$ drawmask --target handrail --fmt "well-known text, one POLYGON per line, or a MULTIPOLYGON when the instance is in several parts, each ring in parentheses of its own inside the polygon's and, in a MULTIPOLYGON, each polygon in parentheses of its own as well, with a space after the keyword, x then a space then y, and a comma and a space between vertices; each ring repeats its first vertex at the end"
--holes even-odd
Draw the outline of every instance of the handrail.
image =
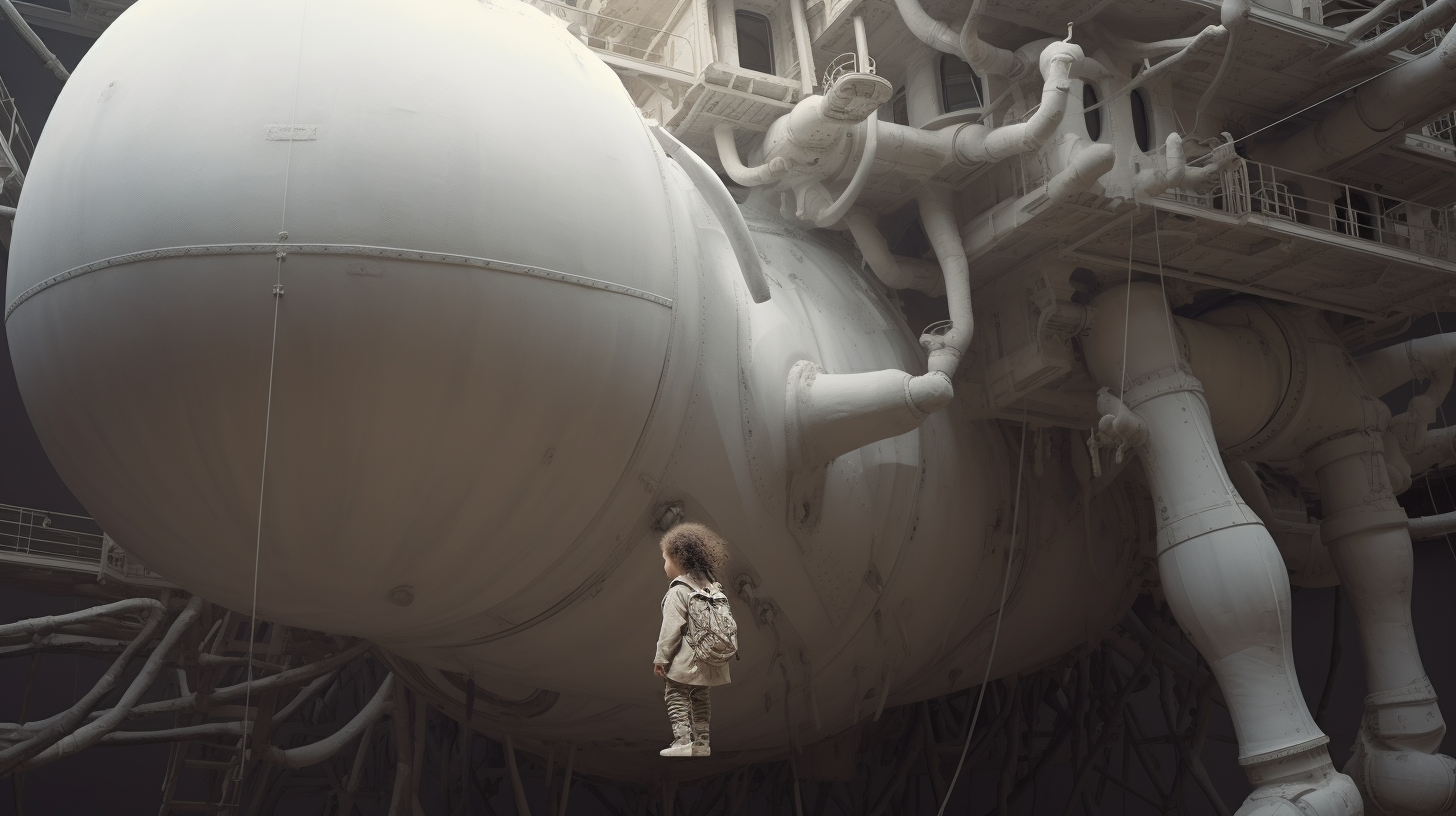
POLYGON ((1456 263, 1456 212, 1450 207, 1434 206, 1406 200, 1361 187, 1239 158, 1231 163, 1218 184, 1206 192, 1177 188, 1165 191, 1157 197, 1235 216, 1255 216, 1276 221, 1285 221, 1330 234, 1399 248, 1437 259, 1456 263))
POLYGON ((689 38, 665 30, 584 10, 557 0, 528 0, 537 8, 568 23, 573 33, 593 50, 679 70, 696 76, 699 67, 696 52, 689 38), (632 40, 649 40, 645 45, 634 44, 632 40), (620 32, 624 28, 631 30, 623 36, 620 32))

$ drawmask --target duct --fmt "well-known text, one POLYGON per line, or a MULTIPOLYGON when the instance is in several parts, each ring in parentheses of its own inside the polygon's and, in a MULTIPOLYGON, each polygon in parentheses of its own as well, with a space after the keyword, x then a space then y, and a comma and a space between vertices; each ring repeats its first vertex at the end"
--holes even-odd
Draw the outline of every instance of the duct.
POLYGON ((713 130, 720 161, 729 177, 738 184, 753 187, 776 182, 789 174, 791 167, 787 159, 780 157, 771 158, 767 163, 750 168, 743 164, 738 152, 732 124, 728 122, 720 122, 713 130))
POLYGON ((1114 146, 1109 144, 1090 144, 1077 149, 1068 161, 1066 167, 1051 178, 1047 183, 1047 195, 1053 201, 1063 201, 1091 187, 1103 175, 1111 170, 1115 163, 1114 146))
POLYGON ((1415 339, 1367 353, 1355 359, 1356 366, 1370 394, 1379 397, 1412 380, 1429 379, 1456 366, 1456 333, 1445 333, 1415 339))
POLYGON ((1040 65, 1044 80, 1040 105, 1026 122, 1003 126, 985 132, 984 139, 962 146, 961 139, 957 137, 956 152, 957 158, 968 163, 995 161, 1018 154, 1037 151, 1054 133, 1067 108, 1066 97, 1071 87, 1070 78, 1073 67, 1083 62, 1084 56, 1081 48, 1073 44, 1054 42, 1044 49, 1040 58, 1040 65))
POLYGON ((1352 97, 1340 101, 1319 121, 1287 136, 1263 141, 1251 149, 1251 156, 1259 161, 1296 172, 1314 171, 1364 151, 1407 126, 1421 123, 1456 104, 1456 27, 1452 27, 1435 50, 1395 68, 1359 86, 1352 97))
POLYGON ((29 770, 76 753, 94 744, 119 724, 145 691, 149 689, 178 641, 200 614, 202 602, 201 596, 193 596, 149 657, 121 698, 105 715, 67 735, 23 764, 22 769, 29 770))
POLYGON ((948 378, 953 376, 972 339, 974 324, 968 261, 953 210, 952 192, 945 188, 926 186, 917 198, 921 220, 944 276, 951 325, 944 333, 922 335, 921 343, 929 349, 929 370, 944 374, 948 378))
POLYGON ((939 267, 921 259, 893 255, 884 237, 875 222, 873 214, 861 208, 851 208, 846 216, 845 221, 855 242, 869 267, 883 284, 892 289, 914 289, 936 297, 944 293, 944 282, 939 267))
POLYGON ((335 733, 317 742, 286 750, 270 745, 265 758, 268 763, 294 769, 308 767, 328 759, 374 724, 388 709, 395 681, 393 673, 387 675, 369 702, 347 723, 335 733))
POLYGON ((879 440, 903 434, 919 426, 927 416, 948 404, 954 394, 949 375, 936 369, 919 377, 894 369, 848 374, 826 374, 818 364, 800 360, 790 373, 789 445, 795 472, 809 472, 844 454, 879 440))
MULTIPOLYGON (((1400 48, 1422 34, 1444 25, 1456 18, 1456 0, 1437 0, 1407 19, 1386 31, 1360 43, 1355 47, 1326 65, 1325 73, 1330 74, 1378 57, 1400 48)), ((1346 41, 1352 41, 1360 35, 1346 34, 1346 41)))
MULTIPOLYGON (((979 21, 985 0, 975 0, 957 39, 958 54, 978 72, 985 76, 1003 76, 1012 81, 1019 79, 1029 67, 1029 62, 1023 54, 992 46, 979 39, 979 21)), ((897 4, 907 2, 919 7, 915 0, 897 0, 897 4)))
POLYGON ((69 80, 69 73, 56 55, 50 51, 41 39, 24 19, 11 0, 0 0, 0 10, 20 37, 53 74, 63 82, 69 80))
POLYGON ((963 56, 960 39, 947 25, 931 17, 926 13, 917 0, 895 0, 896 6, 907 28, 919 39, 936 50, 959 57, 963 56))
POLYGON ((669 157, 677 161, 718 219, 738 262, 741 274, 754 302, 763 303, 770 299, 771 293, 763 273, 759 255, 742 213, 722 183, 704 161, 659 125, 652 125, 651 130, 669 157))
POLYGON ((1282 560, 1268 531, 1238 493, 1222 465, 1204 392, 1170 335, 1171 313, 1156 284, 1136 284, 1106 291, 1092 302, 1098 318, 1082 345, 1091 375, 1103 386, 1098 407, 1106 414, 1127 409, 1142 423, 1146 439, 1142 458, 1158 509, 1158 563, 1167 600, 1182 627, 1213 669, 1228 703, 1238 739, 1240 761, 1256 788, 1240 814, 1344 812, 1335 808, 1359 799, 1350 779, 1335 773, 1324 744, 1329 741, 1310 716, 1296 677, 1290 640, 1290 591, 1282 560), (1298 811, 1290 806, 1290 795, 1299 800, 1298 811))

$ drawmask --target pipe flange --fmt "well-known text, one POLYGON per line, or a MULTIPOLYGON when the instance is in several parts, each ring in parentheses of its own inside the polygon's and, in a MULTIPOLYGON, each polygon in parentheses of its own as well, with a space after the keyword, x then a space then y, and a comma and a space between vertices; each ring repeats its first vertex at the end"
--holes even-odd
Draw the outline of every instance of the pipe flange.
POLYGON ((1202 383, 1190 372, 1184 363, 1180 362, 1175 365, 1156 370, 1133 381, 1122 397, 1122 402, 1131 410, 1157 397, 1177 392, 1195 392, 1202 395, 1204 391, 1202 383))
POLYGON ((1403 704, 1414 704, 1435 703, 1438 698, 1437 694, 1427 675, 1411 684, 1397 689, 1369 694, 1365 698, 1364 702, 1366 707, 1376 707, 1403 704))
MULTIPOLYGON (((1288 747, 1239 758, 1237 763, 1241 766, 1247 767, 1293 756, 1318 748, 1329 743, 1330 739, 1327 735, 1322 734, 1318 736, 1288 747)), ((1328 761, 1328 757, 1324 757, 1324 761, 1328 761)))
POLYGON ((1284 341, 1289 357, 1289 375, 1284 394, 1278 406, 1264 427, 1246 440, 1222 449, 1225 456, 1235 459, 1259 459, 1259 454, 1277 450, 1290 440, 1301 426, 1300 419, 1307 404, 1305 392, 1309 377, 1308 355, 1303 336, 1292 318, 1278 309, 1271 309, 1262 302, 1252 301, 1261 313, 1271 321, 1284 341))
POLYGON ((1341 539, 1358 533, 1381 529, 1396 528, 1406 528, 1408 519, 1403 508, 1373 510, 1364 508, 1354 508, 1334 513, 1323 519, 1320 524, 1320 539, 1327 547, 1334 548, 1341 539))

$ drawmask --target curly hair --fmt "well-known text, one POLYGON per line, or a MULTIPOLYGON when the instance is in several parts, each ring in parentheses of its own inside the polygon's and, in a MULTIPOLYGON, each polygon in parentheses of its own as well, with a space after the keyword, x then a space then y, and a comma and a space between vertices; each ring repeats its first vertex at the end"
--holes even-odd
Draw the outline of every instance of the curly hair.
POLYGON ((704 525, 696 523, 684 523, 673 527, 661 539, 661 549, 687 572, 696 577, 717 581, 717 574, 725 568, 728 558, 727 546, 723 539, 704 525))

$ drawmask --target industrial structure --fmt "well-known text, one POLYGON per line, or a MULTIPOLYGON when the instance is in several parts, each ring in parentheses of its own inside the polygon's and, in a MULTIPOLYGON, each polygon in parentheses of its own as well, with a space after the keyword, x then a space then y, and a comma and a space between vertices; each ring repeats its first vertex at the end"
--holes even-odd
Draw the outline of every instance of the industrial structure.
POLYGON ((87 569, 102 579, 95 608, 0 626, 0 650, 116 653, 112 671, 67 711, 0 726, 0 773, 25 772, 102 743, 171 742, 162 811, 269 812, 300 779, 348 813, 371 778, 383 813, 473 808, 491 779, 526 813, 532 773, 563 814, 578 778, 603 807, 673 812, 681 785, 699 783, 698 811, 734 813, 756 797, 851 812, 935 812, 972 773, 1003 814, 1050 764, 1068 768, 1067 807, 1098 813, 1110 789, 1166 812, 1193 798, 1239 816, 1433 815, 1456 807, 1456 761, 1439 750, 1446 729, 1411 624, 1412 540, 1456 531, 1456 516, 1407 517, 1395 497, 1456 458, 1441 410, 1456 371, 1456 334, 1411 335, 1414 321, 1456 306, 1456 3, 1395 0, 953 0, 679 0, 315 0, 76 2, 66 11, 0 0, 0 9, 65 86, 36 146, 1 92, 0 225, 10 254, 4 317, 17 381, 40 442, 95 522, 13 508, 14 566, 34 581, 87 569), (713 759, 664 765, 659 693, 643 669, 661 592, 656 539, 682 519, 709 523, 733 546, 727 585, 743 628, 741 661, 719 702, 713 759), (1355 749, 1336 754, 1299 686, 1292 653, 1290 587, 1339 584, 1362 642, 1368 697, 1355 749), (1216 708, 1226 710, 1249 791, 1241 806, 1225 805, 1200 758, 1216 708), (1154 683, 1172 766, 1150 758, 1134 695, 1154 683), (33 27, 100 34, 79 66, 64 67, 33 27))

